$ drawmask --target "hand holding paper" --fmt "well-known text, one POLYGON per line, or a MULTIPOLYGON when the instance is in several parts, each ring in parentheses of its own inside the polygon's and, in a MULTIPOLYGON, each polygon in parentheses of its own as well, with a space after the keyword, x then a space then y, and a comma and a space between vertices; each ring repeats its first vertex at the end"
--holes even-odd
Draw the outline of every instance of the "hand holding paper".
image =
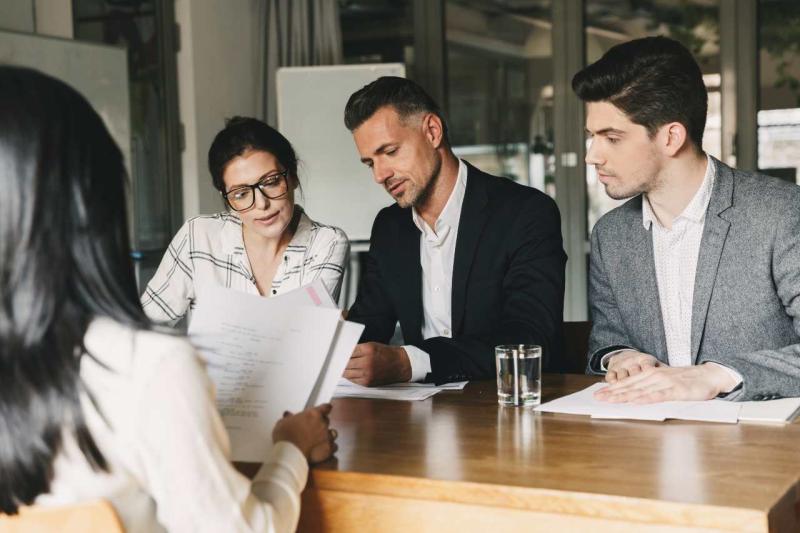
POLYGON ((328 417, 332 409, 332 405, 326 403, 294 415, 287 413, 275 425, 272 435, 273 442, 287 441, 297 446, 306 457, 310 463, 317 463, 328 459, 338 448, 335 442, 337 435, 336 431, 329 428, 329 421, 328 417))
MULTIPOLYGON (((341 321, 340 313, 319 281, 282 296, 268 299, 219 287, 207 287, 198 292, 198 301, 189 326, 190 338, 206 359, 209 375, 216 386, 218 407, 231 441, 231 455, 235 461, 262 462, 271 445, 271 430, 286 411, 299 412, 314 405, 330 401, 337 382, 364 326, 341 321)), ((319 457, 326 451, 322 449, 314 454, 319 457)))

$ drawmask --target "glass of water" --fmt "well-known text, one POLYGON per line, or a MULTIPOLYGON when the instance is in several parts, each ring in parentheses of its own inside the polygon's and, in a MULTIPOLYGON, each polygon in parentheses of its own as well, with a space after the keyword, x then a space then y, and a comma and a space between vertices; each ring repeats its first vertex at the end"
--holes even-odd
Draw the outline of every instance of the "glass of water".
POLYGON ((498 403, 505 406, 531 406, 540 404, 541 388, 541 359, 542 351, 540 346, 534 345, 518 344, 520 345, 502 345, 495 347, 496 368, 498 403))

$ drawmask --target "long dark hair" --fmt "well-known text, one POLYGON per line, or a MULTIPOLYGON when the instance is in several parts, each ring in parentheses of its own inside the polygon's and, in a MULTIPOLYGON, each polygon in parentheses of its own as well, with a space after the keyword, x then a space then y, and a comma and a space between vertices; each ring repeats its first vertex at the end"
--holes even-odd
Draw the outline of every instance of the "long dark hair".
POLYGON ((10 514, 49 490, 54 460, 62 445, 62 431, 72 432, 85 458, 95 470, 107 470, 107 464, 85 424, 80 401, 83 388, 79 375, 80 359, 85 356, 83 337, 93 317, 104 316, 134 327, 149 327, 139 302, 129 250, 125 200, 126 175, 121 154, 98 115, 81 95, 64 83, 32 70, 0 66, 0 511, 10 514))

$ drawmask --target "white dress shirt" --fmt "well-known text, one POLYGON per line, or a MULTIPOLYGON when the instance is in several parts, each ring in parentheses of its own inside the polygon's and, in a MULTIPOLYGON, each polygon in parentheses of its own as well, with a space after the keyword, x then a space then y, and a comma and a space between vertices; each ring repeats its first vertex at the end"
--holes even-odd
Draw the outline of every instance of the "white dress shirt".
MULTIPOLYGON (((697 265, 707 211, 714 186, 716 170, 713 160, 707 155, 707 167, 702 184, 682 213, 673 220, 671 229, 660 224, 645 194, 642 203, 642 221, 646 230, 651 230, 658 291, 667 348, 668 362, 671 367, 692 366, 691 349, 691 330, 694 289, 697 265)), ((719 364, 740 383, 742 379, 738 372, 719 364)), ((624 350, 619 350, 605 355, 601 364, 604 370, 611 356, 624 350)))
MULTIPOLYGON (((455 250, 461 211, 466 189, 467 177, 467 168, 464 162, 459 160, 458 176, 453 190, 444 208, 435 223, 435 228, 431 228, 412 206, 412 220, 420 231, 420 258, 422 270, 422 297, 423 311, 422 334, 424 339, 435 337, 452 337, 452 284, 455 250)), ((404 346, 410 362, 412 376, 410 381, 422 381, 431 370, 430 355, 416 346, 404 346)))
POLYGON ((693 296, 697 264, 706 215, 715 179, 715 166, 712 160, 708 158, 706 173, 699 189, 680 215, 673 220, 672 227, 668 229, 659 223, 645 194, 642 204, 643 224, 646 230, 651 230, 658 291, 670 366, 691 366, 691 331, 693 296))
POLYGON ((228 436, 216 409, 212 384, 194 350, 184 338, 155 332, 137 331, 106 318, 98 318, 91 323, 84 338, 86 350, 93 355, 81 358, 80 375, 95 404, 83 393, 81 403, 87 427, 110 468, 109 472, 94 472, 78 448, 74 438, 65 432, 63 448, 55 460, 50 492, 36 498, 36 505, 66 505, 100 499, 107 499, 114 507, 127 533, 168 531, 183 532, 295 531, 299 516, 300 498, 308 473, 307 460, 296 446, 279 441, 268 454, 265 442, 264 463, 252 483, 233 468, 230 462, 228 436))

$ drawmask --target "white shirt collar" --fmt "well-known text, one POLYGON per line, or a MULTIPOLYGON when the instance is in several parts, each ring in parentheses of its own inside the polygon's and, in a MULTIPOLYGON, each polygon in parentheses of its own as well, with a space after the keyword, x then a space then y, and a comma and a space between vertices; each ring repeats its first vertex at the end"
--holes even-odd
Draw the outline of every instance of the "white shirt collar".
MULTIPOLYGON (((695 222, 699 222, 703 221, 710 201, 715 179, 716 167, 711 157, 707 155, 707 166, 704 178, 700 187, 692 199, 680 215, 674 220, 685 219, 695 222)), ((642 219, 644 228, 649 230, 653 221, 657 221, 646 194, 644 194, 642 204, 642 219)))
POLYGON ((460 219, 462 205, 465 194, 468 171, 465 163, 459 159, 459 168, 456 182, 449 198, 444 208, 440 214, 435 224, 436 228, 430 228, 412 205, 412 219, 414 223, 424 236, 432 240, 438 236, 442 237, 443 229, 457 227, 460 219))

